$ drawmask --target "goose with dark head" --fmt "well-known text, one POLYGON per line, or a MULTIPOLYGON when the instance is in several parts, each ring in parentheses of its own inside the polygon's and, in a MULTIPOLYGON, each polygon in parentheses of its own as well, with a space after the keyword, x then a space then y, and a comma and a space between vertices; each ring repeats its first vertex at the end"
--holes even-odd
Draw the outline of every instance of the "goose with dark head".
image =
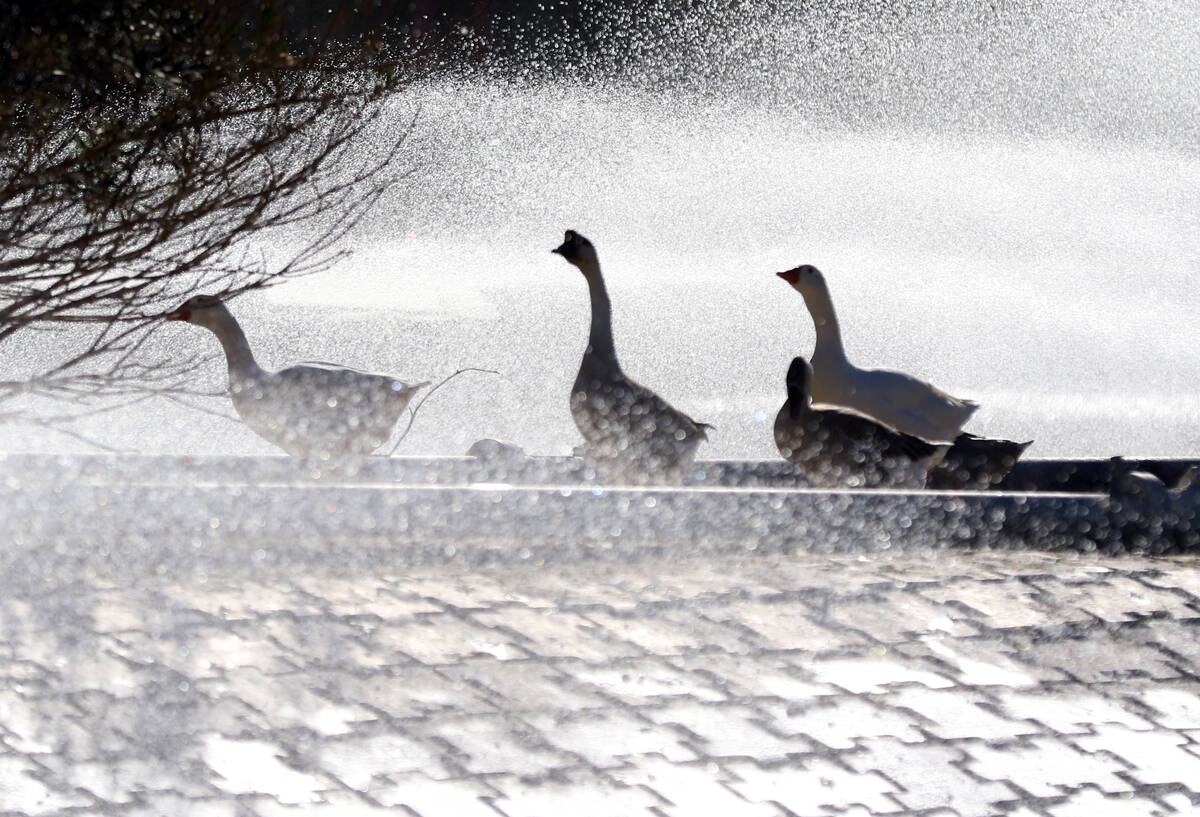
POLYGON ((931 444, 911 435, 896 431, 851 410, 813 406, 810 387, 813 380, 812 368, 806 359, 798 356, 790 364, 785 381, 787 398, 777 414, 773 429, 775 442, 781 456, 799 470, 811 486, 831 488, 924 487, 926 473, 943 457, 948 446, 931 444))
POLYGON ((581 271, 588 284, 591 312, 588 342, 571 392, 570 405, 572 417, 584 439, 588 459, 595 463, 602 476, 613 481, 642 482, 681 478, 701 442, 706 439, 707 424, 699 423, 675 408, 654 392, 625 375, 618 360, 613 339, 611 302, 604 281, 595 247, 587 238, 572 230, 568 230, 561 245, 552 250, 581 271))

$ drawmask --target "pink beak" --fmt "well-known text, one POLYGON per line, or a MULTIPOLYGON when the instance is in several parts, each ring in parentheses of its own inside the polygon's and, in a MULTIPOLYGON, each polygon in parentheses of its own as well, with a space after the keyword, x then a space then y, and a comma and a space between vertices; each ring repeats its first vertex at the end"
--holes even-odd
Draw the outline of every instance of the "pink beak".
POLYGON ((799 274, 796 269, 794 269, 783 272, 775 273, 788 283, 794 285, 798 282, 799 274))

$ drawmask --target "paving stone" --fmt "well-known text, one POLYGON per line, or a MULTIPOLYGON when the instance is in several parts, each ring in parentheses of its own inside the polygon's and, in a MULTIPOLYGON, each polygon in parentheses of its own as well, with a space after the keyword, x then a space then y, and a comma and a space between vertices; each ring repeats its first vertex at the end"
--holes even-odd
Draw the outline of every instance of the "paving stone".
POLYGON ((343 620, 309 616, 299 618, 279 617, 259 623, 260 632, 281 646, 290 660, 300 667, 344 667, 350 670, 376 669, 394 662, 394 657, 367 648, 358 638, 364 633, 363 628, 343 620))
POLYGON ((979 693, 965 689, 932 690, 913 686, 892 692, 879 699, 893 707, 900 707, 911 710, 925 720, 923 728, 942 739, 977 738, 984 740, 1004 740, 1039 732, 1038 728, 1028 723, 999 716, 979 704, 992 703, 979 693))
POLYGON ((972 759, 963 766, 983 779, 1012 783, 1036 797, 1052 797, 1086 785, 1091 785, 1109 793, 1132 791, 1133 786, 1115 774, 1126 769, 1124 765, 1099 754, 1084 754, 1063 741, 1046 737, 1032 737, 1020 742, 1000 746, 974 745, 964 748, 972 759))
POLYGON ((295 669, 296 665, 287 660, 288 653, 284 648, 258 634, 243 635, 231 630, 208 625, 182 631, 169 640, 156 639, 145 633, 121 633, 119 643, 112 650, 134 664, 150 668, 161 666, 189 678, 214 678, 226 671, 244 668, 256 668, 267 674, 279 674, 295 669))
POLYGON ((1200 666, 1200 619, 1194 618, 1183 620, 1154 618, 1144 620, 1132 626, 1120 628, 1114 635, 1119 640, 1137 643, 1155 645, 1173 653, 1180 658, 1168 657, 1164 659, 1170 663, 1175 664, 1182 660, 1182 668, 1192 670, 1200 666))
POLYGON ((653 816, 649 808, 662 802, 647 790, 617 783, 588 772, 573 772, 556 779, 528 781, 509 777, 493 779, 492 784, 504 795, 493 802, 493 806, 507 817, 561 817, 566 814, 575 817, 630 817, 637 815, 653 816))
POLYGON ((0 687, 13 689, 19 692, 30 692, 46 688, 51 682, 51 671, 47 668, 32 662, 14 659, 10 648, 0 641, 0 687))
MULTIPOLYGON (((508 711, 573 710, 606 706, 610 703, 595 690, 588 689, 586 684, 577 682, 587 680, 589 671, 604 672, 610 671, 583 664, 570 668, 570 676, 554 666, 538 660, 522 661, 499 661, 491 659, 477 659, 442 668, 441 673, 448 677, 483 688, 481 694, 498 707, 508 711)), ((561 668, 571 666, 560 661, 557 666, 561 668)))
POLYGON ((312 758, 316 764, 351 789, 366 792, 376 787, 390 785, 388 779, 376 782, 375 778, 404 772, 421 771, 436 777, 448 777, 449 773, 442 761, 442 751, 436 746, 393 731, 387 731, 368 735, 358 734, 320 743, 312 758))
POLYGON ((1099 683, 1116 679, 1146 677, 1158 680, 1179 677, 1179 672, 1167 663, 1167 656, 1149 645, 1132 644, 1115 639, 1108 631, 1096 630, 1083 636, 1039 641, 1020 653, 1022 660, 1055 668, 1084 683, 1099 683))
MULTIPOLYGON (((937 604, 956 603, 969 608, 967 617, 990 628, 1001 629, 1043 626, 1050 623, 1060 624, 1065 621, 1063 611, 1039 598, 1031 587, 1019 581, 1008 580, 995 582, 960 581, 940 586, 921 586, 916 592, 937 604)), ((1076 620, 1086 620, 1086 615, 1078 614, 1076 620)))
POLYGON ((950 671, 938 666, 941 671, 959 684, 975 686, 1036 687, 1041 679, 1037 678, 1028 665, 1010 658, 1005 643, 991 639, 963 638, 957 639, 927 636, 920 638, 918 643, 899 645, 896 649, 897 654, 910 658, 933 658, 938 663, 948 665, 950 671))
POLYGON ((865 644, 864 639, 855 633, 842 629, 831 629, 817 623, 811 610, 798 602, 781 601, 777 602, 751 601, 711 607, 705 610, 706 617, 724 624, 741 625, 752 632, 746 637, 756 649, 797 650, 817 652, 865 644))
MULTIPOLYGON (((119 813, 124 817, 163 817, 168 814, 172 817, 243 817, 247 813, 238 801, 227 797, 202 799, 186 797, 173 793, 146 793, 139 796, 139 804, 123 808, 119 813)), ((267 804, 279 805, 272 801, 262 798, 267 804)), ((259 816, 262 812, 256 809, 254 813, 259 816)))
POLYGON ((804 662, 804 667, 819 681, 836 686, 855 694, 884 692, 888 687, 905 684, 919 684, 936 689, 952 687, 954 683, 942 675, 932 671, 922 661, 896 654, 895 659, 870 656, 829 659, 815 659, 804 662))
POLYGON ((589 610, 582 615, 601 627, 614 638, 622 639, 650 653, 666 656, 712 648, 735 652, 746 652, 749 648, 738 631, 701 617, 697 611, 691 608, 677 609, 660 608, 619 615, 604 610, 589 610))
POLYGON ((1120 701, 1108 698, 1092 691, 1084 684, 1072 683, 1035 691, 997 690, 993 693, 998 701, 1000 710, 1013 720, 1027 719, 1038 723, 1057 733, 1068 735, 1090 732, 1094 725, 1107 724, 1119 724, 1135 730, 1148 730, 1154 728, 1153 724, 1121 705, 1120 701))
POLYGON ((58 753, 73 760, 93 758, 100 754, 157 753, 164 746, 177 747, 186 743, 195 735, 204 732, 215 732, 228 736, 236 736, 265 729, 267 724, 261 712, 232 697, 208 697, 186 681, 178 684, 147 685, 134 696, 116 698, 100 693, 86 693, 74 696, 73 701, 84 713, 78 724, 91 735, 87 743, 78 747, 68 744, 59 747, 58 753))
POLYGON ((357 616, 365 613, 392 623, 411 619, 420 614, 441 612, 446 608, 414 594, 403 595, 395 593, 392 583, 376 577, 356 577, 352 579, 333 576, 302 576, 294 579, 295 585, 314 599, 314 603, 326 613, 333 616, 357 616))
POLYGON ((164 587, 162 591, 164 597, 177 608, 196 611, 223 621, 250 621, 274 613, 285 612, 295 615, 311 615, 321 612, 316 604, 304 594, 297 592, 288 584, 274 585, 255 582, 239 582, 235 584, 224 584, 213 581, 204 586, 175 585, 164 587))
POLYGON ((517 568, 506 572, 500 577, 489 576, 483 571, 472 572, 468 577, 440 575, 435 578, 423 577, 416 579, 410 577, 407 589, 432 604, 453 606, 464 610, 475 609, 489 609, 497 605, 509 603, 518 603, 528 607, 548 608, 558 606, 561 590, 549 585, 535 572, 517 568))
POLYGON ((45 668, 52 674, 54 690, 58 695, 88 690, 102 690, 118 696, 133 693, 152 672, 148 673, 145 668, 132 665, 118 657, 121 643, 113 636, 65 628, 57 632, 42 634, 35 638, 24 639, 14 647, 13 660, 32 663, 45 668))
POLYGON ((37 699, 31 703, 36 709, 37 722, 13 721, 6 740, 5 721, 0 713, 0 740, 16 750, 36 753, 51 747, 49 753, 56 757, 77 761, 84 761, 104 756, 131 750, 129 731, 118 731, 117 726, 126 727, 124 722, 97 721, 88 711, 81 716, 54 714, 72 711, 60 707, 58 701, 51 699, 37 699))
POLYGON ((157 757, 110 757, 102 761, 78 762, 60 762, 56 759, 43 759, 43 764, 52 768, 58 778, 72 788, 85 791, 104 801, 125 804, 131 803, 143 793, 153 791, 178 794, 190 798, 211 796, 218 791, 208 783, 209 771, 198 759, 176 755, 169 764, 157 757))
POLYGON ((902 557, 894 561, 884 558, 872 560, 874 572, 897 587, 910 589, 927 583, 940 584, 960 579, 970 579, 980 581, 991 580, 1004 577, 989 566, 991 553, 981 552, 962 553, 944 549, 929 549, 924 558, 917 557, 917 550, 906 550, 902 557))
POLYGON ((587 619, 575 613, 510 606, 473 614, 473 619, 486 626, 511 633, 516 638, 512 643, 534 655, 544 657, 572 657, 587 661, 600 661, 640 654, 641 651, 619 640, 606 638, 603 629, 587 619))
POLYGON ((1190 682, 1186 684, 1158 684, 1140 689, 1129 696, 1135 700, 1149 707, 1154 711, 1146 717, 1160 727, 1177 730, 1189 730, 1200 729, 1200 684, 1190 682))
POLYGON ((498 796, 498 792, 478 779, 469 778, 450 781, 435 781, 420 773, 391 775, 391 784, 371 791, 371 798, 385 807, 404 807, 421 817, 497 817, 498 812, 489 805, 490 801, 498 796))
POLYGON ((710 701, 725 701, 728 696, 721 691, 718 683, 695 672, 687 672, 677 668, 661 658, 637 658, 624 660, 602 667, 583 665, 562 667, 576 680, 592 687, 599 692, 635 706, 653 702, 661 698, 683 696, 710 701))
POLYGON ((110 633, 134 630, 171 630, 189 623, 197 623, 203 619, 198 616, 187 618, 180 616, 181 621, 175 622, 150 621, 154 611, 160 611, 164 608, 159 605, 148 605, 123 594, 110 591, 96 594, 88 599, 88 612, 91 618, 89 629, 98 633, 110 633))
POLYGON ((573 765, 570 756, 549 746, 543 736, 527 723, 513 716, 501 715, 479 715, 457 718, 444 717, 425 723, 415 722, 410 730, 414 736, 441 738, 453 748, 451 759, 472 774, 493 774, 510 773, 522 776, 536 776, 573 765))
POLYGON ((27 815, 42 815, 68 808, 92 806, 95 801, 79 792, 54 790, 45 785, 37 776, 40 770, 33 764, 21 756, 0 754, 0 812, 12 812, 27 815))
POLYGON ((894 785, 875 772, 856 773, 822 758, 807 758, 800 764, 762 767, 749 762, 730 762, 725 766, 740 779, 727 785, 751 802, 774 802, 794 814, 815 814, 827 809, 844 809, 858 804, 877 812, 895 811, 888 794, 898 792, 894 785))
POLYGON ((807 737, 833 749, 848 749, 854 747, 856 738, 893 736, 906 742, 921 741, 923 736, 912 728, 917 721, 910 715, 885 708, 862 698, 847 696, 826 696, 806 705, 786 705, 763 701, 756 706, 766 713, 771 729, 783 735, 807 737))
MULTIPOLYGON (((1189 617, 1200 615, 1200 585, 1200 576, 1197 576, 1194 566, 1188 564, 1189 556, 1177 562, 1178 566, 1184 568, 1164 571, 1162 575, 1139 575, 1136 580, 1152 589, 1162 589, 1190 603, 1193 609, 1189 617)), ((1161 568, 1169 564, 1170 560, 1155 561, 1156 566, 1161 568)))
POLYGON ((1079 747, 1088 752, 1108 752, 1125 761, 1131 767, 1128 773, 1132 778, 1147 785, 1166 784, 1194 785, 1200 778, 1200 756, 1189 751, 1190 744, 1185 736, 1170 731, 1133 731, 1123 727, 1106 725, 1096 727, 1094 735, 1072 738, 1079 747))
POLYGON ((35 615, 35 609, 31 601, 21 598, 5 598, 0 600, 0 623, 6 636, 10 638, 25 636, 41 630, 53 629, 54 624, 41 621, 39 616, 35 615))
POLYGON ((6 736, 6 742, 21 753, 55 753, 70 739, 64 733, 83 712, 64 698, 44 699, 23 696, 12 690, 0 689, 0 736, 6 736))
POLYGON ((654 816, 840 817, 1051 817, 1060 813, 1174 815, 1197 811, 1189 786, 1199 779, 1200 599, 1171 589, 1192 582, 1198 559, 1073 558, 1058 554, 929 551, 878 555, 786 554, 506 566, 430 565, 395 577, 356 569, 334 576, 281 565, 272 575, 215 575, 204 585, 145 575, 133 586, 84 582, 36 599, 0 598, 0 814, 11 791, 26 799, 17 813, 207 817, 382 814, 467 817, 613 810, 599 794, 616 791, 615 813, 654 816), (1130 801, 1101 794, 1136 787, 1130 801))
POLYGON ((1164 612, 1174 616, 1193 616, 1197 614, 1180 596, 1155 590, 1140 582, 1123 576, 1109 575, 1098 581, 1079 583, 1062 581, 1059 577, 1031 579, 1029 583, 1039 588, 1062 604, 1073 606, 1087 614, 1107 622, 1121 622, 1134 620, 1140 616, 1164 612))
POLYGON ((1055 817, 1148 817, 1163 813, 1154 807, 1154 802, 1141 797, 1125 795, 1107 796, 1093 789, 1086 789, 1072 794, 1066 802, 1044 806, 1045 811, 1055 817))
POLYGON ((502 660, 531 657, 529 652, 515 645, 507 633, 465 621, 452 614, 447 613, 423 617, 403 624, 384 624, 363 637, 363 642, 371 649, 392 657, 392 663, 398 664, 410 660, 433 665, 454 663, 467 658, 486 655, 502 660))
POLYGON ((656 723, 682 726, 697 737, 690 741, 697 751, 708 757, 749 757, 761 760, 778 760, 795 753, 811 751, 813 744, 799 737, 785 738, 771 734, 761 724, 764 717, 763 713, 743 706, 705 704, 701 702, 681 702, 642 710, 643 715, 656 723))
POLYGON ((762 653, 750 655, 715 653, 704 653, 695 655, 675 656, 667 659, 672 665, 710 679, 715 686, 733 697, 749 697, 770 696, 789 701, 806 701, 821 695, 841 694, 842 690, 828 684, 816 683, 806 678, 794 662, 803 663, 805 656, 762 653))
MULTIPOLYGON (((402 809, 376 805, 354 792, 332 791, 321 793, 319 802, 285 805, 269 799, 257 800, 253 805, 253 814, 257 817, 410 817, 410 813, 402 809)), ((491 817, 495 817, 494 811, 491 817)))
MULTIPOLYGON (((1033 551, 1012 551, 979 554, 978 564, 981 569, 986 568, 1001 576, 1010 577, 1025 577, 1050 575, 1067 580, 1095 579, 1115 573, 1115 565, 1122 568, 1138 564, 1132 557, 1123 557, 1118 560, 1098 558, 1095 554, 1079 553, 1044 553, 1033 551)), ((973 553, 966 557, 972 563, 977 563, 973 553)), ((968 572, 972 577, 978 574, 968 572)))
POLYGON ((712 599, 733 593, 753 595, 775 594, 779 591, 773 583, 763 583, 762 578, 755 575, 756 559, 742 560, 725 560, 725 565, 739 571, 744 579, 732 588, 721 571, 699 571, 688 569, 681 569, 677 563, 666 563, 655 573, 646 588, 674 601, 692 602, 700 599, 712 599))
MULTIPOLYGON (((895 581, 885 557, 879 560, 839 559, 835 557, 804 554, 774 561, 768 564, 757 563, 759 571, 766 574, 761 581, 783 592, 801 592, 806 595, 825 594, 835 598, 844 598, 862 595, 868 590, 892 587, 895 581)), ((733 575, 737 570, 728 570, 725 575, 733 575)))
POLYGON ((893 644, 912 640, 914 636, 932 633, 944 633, 957 637, 975 636, 979 631, 966 620, 963 611, 947 605, 937 605, 912 592, 895 591, 884 594, 877 593, 874 597, 846 602, 832 603, 822 608, 823 623, 856 629, 881 642, 893 644))
POLYGON ((621 710, 587 710, 571 714, 528 714, 524 719, 538 730, 550 744, 565 752, 571 752, 582 757, 594 768, 609 769, 623 765, 628 756, 655 754, 675 763, 697 759, 698 755, 686 746, 687 736, 676 730, 639 717, 634 713, 621 710))
POLYGON ((203 760, 218 775, 211 780, 214 786, 233 794, 267 794, 285 804, 296 804, 321 801, 317 793, 337 787, 331 780, 294 769, 281 762, 282 753, 279 747, 268 742, 252 740, 231 740, 211 733, 202 739, 203 760))
POLYGON ((638 760, 637 764, 611 771, 611 776, 630 785, 641 785, 666 802, 657 805, 657 810, 668 817, 784 817, 783 809, 772 803, 753 803, 741 797, 728 786, 729 775, 723 775, 715 764, 699 764, 678 765, 658 757, 645 757, 638 760))
POLYGON ((981 781, 967 774, 960 765, 967 759, 962 752, 949 746, 927 743, 912 745, 902 743, 892 737, 859 741, 862 751, 839 756, 854 769, 863 774, 871 772, 882 774, 898 787, 891 796, 904 807, 916 811, 947 807, 960 817, 990 817, 1004 811, 993 804, 1015 799, 1015 792, 1001 784, 981 781))
MULTIPOLYGON (((670 598, 656 586, 649 583, 646 577, 615 576, 603 581, 584 580, 557 588, 554 606, 560 609, 571 609, 580 613, 592 608, 598 608, 621 612, 631 612, 643 604, 665 600, 670 598)), ((553 576, 543 577, 543 581, 561 581, 559 577, 553 576)))
POLYGON ((336 704, 318 695, 310 689, 311 680, 305 673, 292 673, 284 675, 266 675, 252 668, 247 668, 235 673, 226 674, 225 678, 197 682, 197 690, 214 698, 229 697, 247 704, 261 713, 261 719, 269 729, 282 729, 301 726, 325 736, 341 735, 350 731, 352 723, 374 720, 375 715, 360 706, 336 704))
POLYGON ((457 680, 431 668, 418 665, 401 665, 378 672, 362 674, 336 670, 308 671, 312 689, 326 699, 378 711, 393 718, 419 718, 439 713, 474 714, 497 711, 497 706, 485 698, 481 691, 462 680, 457 680))
POLYGON ((1163 803, 1166 808, 1159 810, 1152 811, 1153 817, 1176 817, 1180 815, 1184 817, 1200 817, 1200 796, 1193 796, 1177 791, 1166 793, 1157 793, 1155 799, 1163 803))

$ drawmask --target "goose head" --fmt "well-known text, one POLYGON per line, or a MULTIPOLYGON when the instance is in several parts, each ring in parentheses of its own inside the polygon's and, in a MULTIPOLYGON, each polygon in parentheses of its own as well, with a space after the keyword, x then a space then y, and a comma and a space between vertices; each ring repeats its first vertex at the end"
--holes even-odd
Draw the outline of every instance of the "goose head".
POLYGON ((211 329, 228 317, 228 310, 217 296, 201 294, 194 296, 186 301, 178 308, 166 316, 166 320, 177 320, 184 321, 211 329))
POLYGON ((804 264, 787 271, 775 273, 781 278, 803 295, 824 289, 826 285, 823 275, 815 266, 804 264))
POLYGON ((808 405, 810 398, 810 391, 812 375, 812 367, 803 356, 797 356, 792 361, 789 367, 786 378, 786 384, 788 399, 792 406, 793 411, 797 411, 799 407, 808 405))
POLYGON ((550 252, 560 255, 570 263, 585 272, 598 267, 598 259, 596 250, 590 241, 573 230, 567 230, 562 244, 550 252))

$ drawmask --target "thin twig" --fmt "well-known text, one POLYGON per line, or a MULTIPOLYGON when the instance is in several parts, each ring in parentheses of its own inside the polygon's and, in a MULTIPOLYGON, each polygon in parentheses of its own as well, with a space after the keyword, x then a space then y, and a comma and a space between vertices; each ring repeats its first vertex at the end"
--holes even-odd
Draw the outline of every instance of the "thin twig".
MULTIPOLYGON (((210 409, 197 405, 192 404, 176 395, 170 394, 162 394, 165 398, 185 407, 199 412, 231 421, 237 423, 241 422, 239 417, 214 409, 210 409)), ((196 395, 199 396, 213 396, 211 395, 196 395)))
POLYGON ((387 455, 389 457, 393 456, 395 452, 406 437, 414 423, 416 414, 433 393, 459 375, 469 372, 475 372, 491 374, 499 376, 499 372, 492 370, 474 367, 467 367, 458 370, 441 381, 428 390, 414 407, 409 408, 410 417, 408 422, 397 441, 387 455))
POLYGON ((21 421, 61 434, 110 453, 118 454, 127 452, 128 450, 111 446, 100 442, 80 432, 74 431, 52 422, 30 417, 22 417, 21 421))

